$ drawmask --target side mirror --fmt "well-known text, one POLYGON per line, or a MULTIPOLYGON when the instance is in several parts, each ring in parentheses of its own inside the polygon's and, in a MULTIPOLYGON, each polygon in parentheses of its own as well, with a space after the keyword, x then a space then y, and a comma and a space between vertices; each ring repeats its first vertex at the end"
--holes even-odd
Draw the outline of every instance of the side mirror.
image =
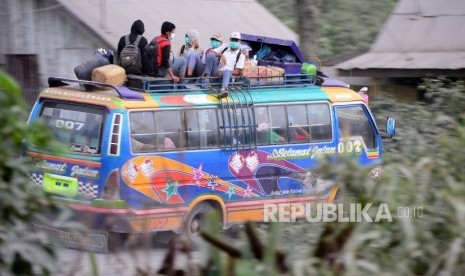
POLYGON ((386 130, 387 134, 392 138, 395 134, 395 119, 390 117, 387 117, 386 130))

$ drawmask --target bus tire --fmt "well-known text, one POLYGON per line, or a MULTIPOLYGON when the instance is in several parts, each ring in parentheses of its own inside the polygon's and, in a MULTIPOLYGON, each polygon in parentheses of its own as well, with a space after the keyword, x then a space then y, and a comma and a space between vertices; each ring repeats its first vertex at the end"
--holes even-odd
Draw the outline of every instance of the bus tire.
POLYGON ((108 234, 108 252, 113 253, 123 250, 129 238, 130 233, 122 233, 109 231, 108 234))
POLYGON ((205 202, 201 202, 195 206, 190 213, 186 221, 185 228, 185 233, 188 243, 190 244, 192 249, 199 249, 204 243, 200 233, 205 225, 206 219, 210 211, 214 210, 211 204, 205 202))

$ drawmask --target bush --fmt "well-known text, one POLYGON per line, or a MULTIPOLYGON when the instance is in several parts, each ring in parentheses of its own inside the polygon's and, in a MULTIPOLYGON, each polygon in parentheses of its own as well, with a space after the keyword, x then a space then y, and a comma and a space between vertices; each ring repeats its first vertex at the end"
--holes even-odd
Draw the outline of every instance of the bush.
POLYGON ((45 213, 49 211, 57 211, 55 207, 41 191, 31 191, 27 164, 27 160, 20 158, 25 138, 37 145, 46 147, 50 138, 41 125, 35 124, 27 127, 27 108, 22 99, 20 89, 16 82, 0 70, 0 120, 0 139, 2 143, 0 150, 0 275, 16 274, 23 275, 31 275, 35 273, 50 274, 55 270, 56 258, 54 250, 48 246, 49 242, 44 234, 33 231, 31 222, 42 222, 46 220, 45 213), (49 207, 39 203, 42 199, 49 207))

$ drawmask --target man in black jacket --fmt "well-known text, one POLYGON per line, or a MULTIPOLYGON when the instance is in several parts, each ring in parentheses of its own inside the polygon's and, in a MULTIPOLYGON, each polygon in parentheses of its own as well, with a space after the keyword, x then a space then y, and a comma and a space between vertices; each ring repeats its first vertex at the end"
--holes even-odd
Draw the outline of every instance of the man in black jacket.
MULTIPOLYGON (((147 41, 145 37, 142 36, 144 31, 145 31, 144 24, 141 20, 137 20, 132 24, 131 28, 131 31, 129 35, 129 40, 130 44, 135 42, 138 35, 142 35, 138 45, 138 49, 139 47, 141 54, 146 44, 147 46, 147 41)), ((125 36, 121 37, 118 43, 117 52, 117 59, 115 60, 119 61, 119 59, 121 52, 125 46, 125 36)))

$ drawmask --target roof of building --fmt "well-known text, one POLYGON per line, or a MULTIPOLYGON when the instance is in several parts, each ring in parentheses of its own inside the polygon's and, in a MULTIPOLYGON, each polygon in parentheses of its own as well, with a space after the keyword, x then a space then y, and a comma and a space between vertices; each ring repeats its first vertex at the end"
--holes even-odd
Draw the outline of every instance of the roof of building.
POLYGON ((339 64, 335 67, 342 70, 363 69, 434 69, 455 70, 465 68, 465 23, 465 0, 449 0, 445 2, 434 0, 400 0, 394 11, 388 19, 369 52, 339 64))
POLYGON ((297 35, 264 7, 255 0, 174 0, 114 0, 110 1, 104 0, 99 1, 91 0, 56 0, 98 35, 107 43, 115 48, 121 36, 129 33, 132 23, 138 19, 143 20, 145 27, 144 35, 149 41, 154 37, 159 35, 161 24, 165 21, 170 21, 176 25, 176 37, 173 42, 173 50, 177 51, 184 41, 184 35, 189 29, 194 28, 199 29, 201 46, 208 46, 209 38, 212 34, 220 32, 227 40, 231 32, 238 31, 242 33, 259 34, 265 36, 277 37, 297 41, 297 35))

